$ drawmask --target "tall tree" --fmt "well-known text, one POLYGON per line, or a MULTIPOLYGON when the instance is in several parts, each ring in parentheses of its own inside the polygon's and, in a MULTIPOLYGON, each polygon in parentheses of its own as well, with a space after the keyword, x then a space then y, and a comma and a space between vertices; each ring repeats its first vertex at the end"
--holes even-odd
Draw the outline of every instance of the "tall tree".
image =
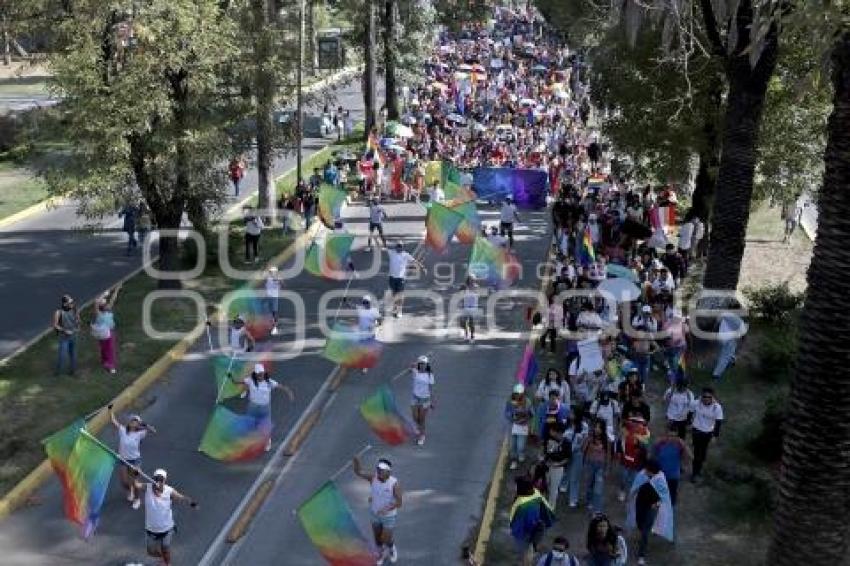
POLYGON ((396 6, 396 0, 384 0, 384 12, 383 16, 384 32, 384 63, 385 85, 385 102, 388 120, 399 120, 398 96, 396 80, 396 46, 397 34, 396 27, 398 18, 396 6))
MULTIPOLYGON (((51 192, 72 197, 85 215, 96 217, 112 211, 137 190, 147 203, 158 228, 177 231, 189 203, 217 204, 223 202, 226 188, 226 162, 231 150, 225 129, 237 118, 219 88, 222 68, 236 55, 235 27, 227 17, 222 19, 218 0, 153 0, 137 5, 134 13, 122 13, 97 0, 77 0, 71 13, 56 26, 61 47, 50 59, 54 91, 63 98, 63 126, 71 141, 69 158, 46 174, 51 192)), ((162 234, 159 245, 161 271, 179 270, 179 243, 175 232, 162 234)), ((175 280, 162 280, 162 287, 180 284, 175 280)))
POLYGON ((850 306, 846 275, 850 262, 848 243, 850 235, 850 83, 850 17, 845 4, 843 13, 819 12, 818 29, 821 36, 834 37, 829 28, 831 22, 842 24, 831 52, 833 97, 833 108, 828 122, 823 181, 818 200, 818 227, 812 261, 807 274, 808 288, 800 324, 798 356, 784 431, 784 441, 778 501, 774 515, 774 531, 767 558, 767 564, 783 566, 807 562, 814 566, 850 563, 850 530, 845 523, 850 511, 850 374, 847 370, 850 359, 847 338, 850 334, 850 320, 846 315, 850 306))

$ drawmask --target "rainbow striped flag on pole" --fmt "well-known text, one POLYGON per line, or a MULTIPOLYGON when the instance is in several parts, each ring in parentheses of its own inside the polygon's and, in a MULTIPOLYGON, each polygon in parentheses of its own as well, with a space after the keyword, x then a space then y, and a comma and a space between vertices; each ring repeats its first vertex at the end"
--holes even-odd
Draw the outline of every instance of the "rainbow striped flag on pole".
POLYGON ((64 513, 67 518, 81 526, 83 538, 89 538, 94 533, 100 516, 100 512, 116 461, 115 455, 85 431, 85 421, 82 419, 44 440, 45 450, 53 468, 59 477, 62 488, 64 513))
POLYGON ((577 243, 577 247, 576 256, 578 261, 581 266, 586 267, 593 263, 595 260, 595 253, 593 245, 591 233, 589 227, 585 227, 581 238, 577 243))
POLYGON ((361 414, 374 433, 386 443, 392 445, 399 445, 411 439, 416 433, 416 427, 398 410, 393 393, 387 385, 382 385, 374 394, 365 400, 359 407, 361 414))
POLYGON ((333 481, 328 481, 297 509, 297 516, 302 526, 313 544, 325 560, 332 566, 374 566, 378 555, 373 545, 356 524, 349 506, 333 481))
POLYGON ((527 344, 525 347, 524 353, 517 370, 516 377, 517 382, 520 383, 527 388, 533 384, 539 369, 538 363, 534 354, 534 348, 531 344, 527 344))
POLYGON ((322 245, 317 241, 312 242, 305 255, 304 267, 310 273, 318 277, 335 280, 343 280, 350 275, 349 265, 350 261, 350 254, 354 239, 352 234, 329 234, 322 245))
POLYGON ((458 205, 450 207, 455 211, 461 214, 464 218, 457 230, 455 235, 460 243, 465 244, 473 244, 480 230, 481 225, 476 206, 474 202, 469 201, 458 205))
POLYGON ((342 207, 347 198, 347 194, 344 190, 328 185, 323 185, 319 188, 318 201, 318 216, 326 227, 333 229, 335 220, 341 218, 342 207))
POLYGON ((426 215, 426 242, 434 249, 441 252, 445 250, 460 226, 464 222, 465 218, 462 214, 438 203, 432 203, 426 215))
POLYGON ((325 358, 344 367, 362 369, 372 368, 377 364, 384 346, 372 336, 366 335, 351 325, 337 324, 332 330, 326 342, 323 353, 325 358))
POLYGON ((199 445, 199 450, 214 459, 229 462, 247 461, 262 455, 271 436, 272 424, 270 419, 236 414, 220 404, 216 406, 199 445))

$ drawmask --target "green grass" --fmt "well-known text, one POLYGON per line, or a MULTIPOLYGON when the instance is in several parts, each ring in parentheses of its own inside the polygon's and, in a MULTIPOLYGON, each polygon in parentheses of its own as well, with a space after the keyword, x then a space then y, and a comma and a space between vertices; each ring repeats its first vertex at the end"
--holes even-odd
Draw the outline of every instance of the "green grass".
MULTIPOLYGON (((363 125, 359 124, 354 129, 351 136, 343 139, 339 142, 327 146, 316 152, 302 164, 302 173, 306 180, 312 172, 312 169, 317 167, 322 168, 332 156, 333 152, 337 151, 348 150, 353 152, 358 155, 362 152, 364 146, 363 137, 363 125)), ((276 190, 279 195, 290 195, 294 192, 297 182, 296 170, 292 170, 276 181, 276 190)))
MULTIPOLYGON (((88 331, 92 315, 90 307, 82 312, 83 326, 77 340, 77 373, 75 377, 53 375, 56 356, 56 340, 52 334, 44 338, 0 369, 0 494, 5 493, 44 459, 44 454, 40 440, 78 418, 105 405, 174 345, 175 341, 158 341, 150 339, 142 330, 142 304, 145 296, 157 288, 157 283, 143 272, 126 281, 114 309, 117 326, 119 371, 114 377, 100 367, 97 344, 88 331)), ((207 268, 199 278, 184 283, 185 288, 199 292, 209 304, 218 304, 226 293, 242 286, 243 282, 231 280, 221 270, 216 256, 217 238, 208 248, 207 268)), ((157 330, 186 333, 199 323, 190 300, 166 299, 154 302, 152 313, 153 325, 157 330)), ((260 245, 261 265, 283 250, 292 242, 291 236, 284 236, 278 228, 264 231, 260 245)), ((229 226, 229 258, 235 269, 247 269, 243 262, 244 252, 244 231, 239 220, 229 226)), ((327 157, 318 154, 305 161, 305 168, 323 162, 327 157)), ((192 249, 184 253, 187 266, 194 265, 192 249)), ((143 407, 145 402, 141 398, 137 403, 143 407)))
POLYGON ((19 168, 8 162, 0 161, 0 219, 7 217, 46 199, 48 195, 47 186, 42 180, 33 176, 28 170, 19 168))

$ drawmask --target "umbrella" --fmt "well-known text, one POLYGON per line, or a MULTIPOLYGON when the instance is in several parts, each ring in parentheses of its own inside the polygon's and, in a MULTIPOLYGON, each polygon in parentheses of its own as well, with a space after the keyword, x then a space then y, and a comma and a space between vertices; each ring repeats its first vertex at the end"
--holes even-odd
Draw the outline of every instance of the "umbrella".
POLYGON ((635 282, 637 281, 637 277, 633 271, 625 266, 617 264, 607 264, 606 269, 607 275, 610 277, 627 279, 635 282))
POLYGON ((396 138, 406 138, 413 137, 413 131, 409 127, 394 121, 392 121, 387 123, 386 128, 387 133, 396 138))
POLYGON ((464 125, 468 122, 465 118, 458 114, 454 113, 447 115, 446 119, 451 122, 454 122, 461 125, 464 125))
POLYGON ((601 282, 597 288, 601 292, 609 294, 619 303, 633 301, 639 298, 641 294, 640 289, 633 283, 627 279, 619 278, 611 278, 601 282))

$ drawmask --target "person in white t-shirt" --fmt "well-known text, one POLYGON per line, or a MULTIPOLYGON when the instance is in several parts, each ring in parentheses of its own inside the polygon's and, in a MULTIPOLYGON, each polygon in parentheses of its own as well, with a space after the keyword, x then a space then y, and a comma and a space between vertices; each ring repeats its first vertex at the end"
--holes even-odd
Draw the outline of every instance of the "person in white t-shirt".
POLYGON ((433 388, 435 384, 435 380, 428 357, 422 354, 417 360, 415 364, 411 365, 412 387, 412 394, 411 407, 413 419, 417 426, 418 431, 417 444, 420 446, 424 444, 425 438, 425 423, 428 411, 434 407, 434 401, 433 388))
MULTIPOLYGON (((381 316, 378 310, 372 306, 371 298, 367 295, 362 298, 360 303, 357 307, 358 328, 361 339, 366 340, 375 338, 377 326, 379 325, 381 316)), ((363 367, 361 371, 364 375, 368 372, 368 368, 363 367)))
POLYGON ((149 556, 161 559, 163 564, 167 566, 171 565, 171 546, 175 525, 172 507, 173 502, 187 502, 192 509, 198 509, 198 503, 190 497, 179 492, 165 483, 168 473, 163 469, 157 469, 153 475, 153 483, 145 483, 135 482, 135 489, 140 493, 144 492, 145 502, 145 524, 147 552, 149 556))
POLYGON ((700 399, 692 402, 690 409, 692 416, 693 461, 691 482, 696 482, 700 476, 705 461, 707 457, 708 446, 713 438, 719 438, 722 423, 724 419, 724 415, 722 407, 715 398, 714 390, 710 388, 703 388, 700 399))
POLYGON ((398 242, 393 250, 388 250, 389 258, 388 262, 389 278, 389 288, 392 294, 392 314, 399 319, 402 315, 402 305, 403 301, 402 294, 404 290, 408 267, 412 263, 418 266, 425 272, 427 272, 424 265, 409 253, 405 251, 402 243, 398 242))
POLYGON ((231 322, 229 329, 229 344, 232 357, 237 357, 240 353, 252 351, 255 345, 255 340, 248 331, 245 324, 245 316, 239 313, 231 322))
POLYGON ((248 263, 252 261, 256 264, 259 260, 258 253, 258 249, 260 238, 264 225, 262 218, 256 213, 252 211, 249 207, 245 214, 245 262, 248 263))
POLYGON ((500 210, 500 235, 503 236, 507 235, 509 247, 513 247, 514 239, 513 240, 514 226, 514 221, 519 222, 520 218, 518 214, 517 209, 513 202, 513 198, 511 196, 507 196, 504 201, 500 210))
POLYGON ((669 424, 675 427, 676 433, 679 437, 685 440, 687 436, 687 427, 689 415, 695 398, 693 393, 688 387, 687 380, 681 377, 676 379, 675 384, 667 389, 664 395, 664 401, 666 405, 666 416, 669 424))
MULTIPOLYGON (((271 395, 274 390, 279 389, 286 393, 290 400, 294 402, 294 394, 291 388, 271 379, 263 364, 259 363, 254 366, 251 376, 240 379, 229 374, 230 379, 236 384, 244 387, 247 392, 248 404, 246 415, 259 420, 271 419, 271 395)), ((268 453, 271 448, 271 438, 268 438, 265 449, 268 453)))
POLYGON ((120 480, 122 484, 128 491, 127 500, 130 501, 133 509, 139 509, 141 502, 140 498, 135 489, 136 471, 141 464, 140 444, 149 432, 156 433, 156 428, 143 422, 139 415, 131 415, 127 423, 121 423, 113 413, 113 405, 109 404, 108 409, 110 418, 118 433, 119 441, 118 455, 126 462, 119 468, 120 480))
POLYGON ((380 552, 376 565, 381 566, 387 559, 392 563, 397 563, 398 555, 394 540, 394 533, 398 511, 402 504, 402 492, 397 478, 391 474, 392 466, 391 462, 383 457, 377 461, 375 474, 364 472, 358 457, 352 459, 352 467, 354 474, 368 482, 370 486, 369 507, 371 522, 375 544, 380 552))
POLYGON ((369 234, 367 238, 367 251, 371 251, 372 247, 372 237, 373 232, 377 232, 385 249, 387 244, 383 229, 383 221, 389 218, 383 206, 379 203, 378 199, 373 197, 370 201, 369 206, 369 224, 368 226, 369 234))
POLYGON ((279 299, 282 284, 277 267, 271 266, 267 271, 265 283, 266 295, 266 300, 272 316, 273 324, 271 331, 271 335, 277 335, 279 331, 278 328, 279 299))

